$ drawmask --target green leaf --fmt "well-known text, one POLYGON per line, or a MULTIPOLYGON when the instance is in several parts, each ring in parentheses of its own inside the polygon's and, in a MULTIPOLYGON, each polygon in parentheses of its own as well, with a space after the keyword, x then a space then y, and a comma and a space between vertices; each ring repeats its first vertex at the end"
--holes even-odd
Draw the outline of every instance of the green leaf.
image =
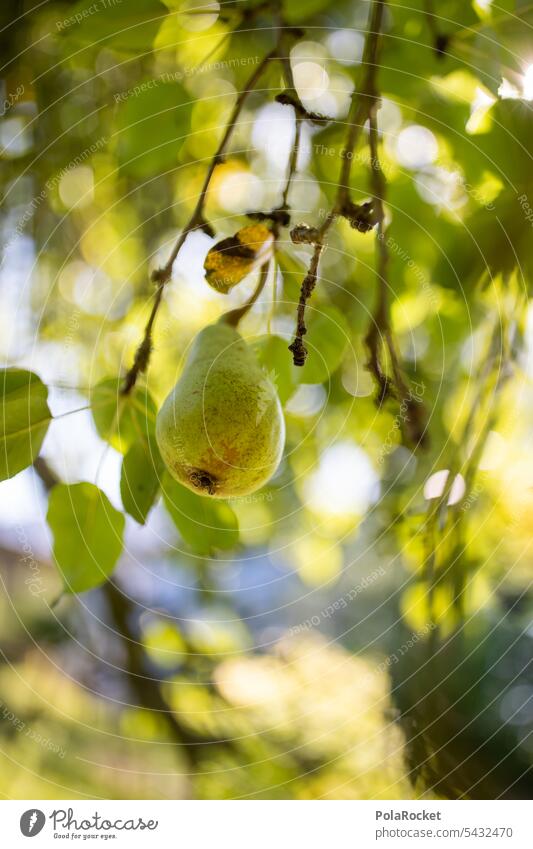
POLYGON ((47 520, 54 537, 53 553, 59 570, 64 580, 66 591, 74 593, 86 591, 103 584, 112 571, 122 551, 125 516, 113 507, 105 494, 95 485, 83 482, 74 485, 60 484, 53 488, 50 494, 47 520))
POLYGON ((284 17, 287 22, 291 24, 297 24, 302 22, 327 9, 331 4, 332 0, 305 0, 305 2, 294 2, 294 0, 286 0, 284 7, 284 17))
POLYGON ((163 496, 165 506, 184 541, 188 543, 197 555, 210 555, 218 549, 232 549, 237 545, 239 538, 238 520, 234 512, 227 503, 197 495, 167 476, 163 480, 163 496))
POLYGON ((309 352, 305 365, 294 369, 296 380, 301 383, 321 383, 328 380, 341 363, 345 350, 350 338, 350 329, 344 316, 337 308, 330 306, 315 306, 308 304, 306 311, 306 322, 308 331, 304 338, 304 343, 309 352))
POLYGON ((167 83, 156 80, 154 86, 138 93, 131 92, 124 102, 120 104, 117 117, 117 154, 122 172, 142 179, 158 174, 177 165, 179 150, 190 129, 191 104, 189 95, 179 83, 167 83))
POLYGON ((499 179, 505 182, 515 189, 533 181, 533 158, 530 151, 533 134, 533 108, 530 102, 517 99, 496 100, 489 113, 492 119, 492 128, 490 132, 476 136, 477 146, 484 155, 483 161, 486 168, 494 172, 499 179))
POLYGON ((124 457, 122 463, 120 486, 121 495, 124 508, 128 514, 141 524, 145 523, 148 514, 156 498, 160 488, 160 480, 164 465, 154 438, 133 444, 124 457))
POLYGON ((299 297, 301 285, 307 271, 307 267, 300 260, 289 253, 279 249, 276 252, 276 260, 283 277, 283 289, 285 300, 297 302, 299 297))
POLYGON ((117 49, 136 53, 150 50, 159 29, 168 12, 167 8, 157 0, 110 0, 92 5, 85 0, 81 0, 71 8, 64 7, 65 17, 57 23, 58 31, 75 41, 90 45, 99 50, 105 45, 117 49))
POLYGON ((518 66, 527 67, 531 51, 531 30, 533 26, 533 9, 529 0, 501 0, 497 4, 493 4, 492 13, 493 24, 496 35, 496 43, 500 48, 500 53, 505 63, 507 56, 513 56, 518 66), (507 14, 502 14, 505 7, 507 14))
POLYGON ((451 235, 448 243, 443 246, 443 251, 434 273, 435 282, 449 288, 468 291, 484 275, 488 273, 492 278, 500 273, 507 275, 516 267, 528 282, 533 274, 533 256, 531 249, 532 222, 527 219, 531 212, 528 192, 521 195, 509 190, 502 193, 494 202, 491 209, 485 208, 479 210, 466 220, 462 229, 451 235))
POLYGON ((28 371, 8 368, 0 370, 0 384, 2 395, 2 408, 0 424, 0 480, 12 477, 31 464, 38 455, 52 417, 47 402, 48 389, 36 374, 28 371))
POLYGON ((149 392, 145 389, 136 387, 127 395, 123 395, 120 390, 122 381, 118 378, 112 378, 103 381, 94 388, 91 394, 91 410, 96 427, 100 436, 118 450, 124 453, 136 442, 146 438, 154 433, 157 410, 154 402, 149 392))
POLYGON ((255 343, 253 347, 259 361, 269 376, 276 389, 282 405, 290 398, 296 387, 296 383, 292 366, 292 356, 288 348, 288 341, 276 335, 268 335, 255 343))

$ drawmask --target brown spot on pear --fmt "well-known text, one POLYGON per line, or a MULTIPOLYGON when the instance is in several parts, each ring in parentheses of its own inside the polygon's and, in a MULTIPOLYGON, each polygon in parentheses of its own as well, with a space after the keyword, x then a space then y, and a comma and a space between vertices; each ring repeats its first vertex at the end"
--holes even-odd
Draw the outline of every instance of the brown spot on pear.
POLYGON ((205 328, 196 336, 181 376, 159 411, 156 424, 156 438, 165 464, 176 480, 197 493, 224 498, 250 494, 268 482, 278 467, 284 447, 285 428, 282 410, 274 385, 258 363, 254 353, 235 329, 223 322, 205 328))

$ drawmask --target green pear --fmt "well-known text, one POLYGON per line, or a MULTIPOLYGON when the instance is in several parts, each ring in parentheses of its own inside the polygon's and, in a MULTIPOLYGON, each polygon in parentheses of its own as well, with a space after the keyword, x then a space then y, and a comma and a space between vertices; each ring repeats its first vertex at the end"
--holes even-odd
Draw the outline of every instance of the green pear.
POLYGON ((157 414, 156 437, 162 457, 174 478, 190 489, 200 494, 223 498, 250 494, 265 484, 276 471, 282 455, 285 437, 285 428, 281 405, 274 386, 259 364, 252 350, 233 327, 223 321, 205 328, 197 335, 180 378, 157 414))

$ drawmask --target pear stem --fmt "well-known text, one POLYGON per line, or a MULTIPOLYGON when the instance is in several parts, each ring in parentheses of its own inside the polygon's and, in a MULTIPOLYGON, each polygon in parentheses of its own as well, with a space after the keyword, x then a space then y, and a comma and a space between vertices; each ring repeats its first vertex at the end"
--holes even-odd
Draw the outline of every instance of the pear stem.
POLYGON ((270 259, 260 267, 260 272, 258 282, 254 291, 248 300, 242 306, 227 312, 220 317, 219 322, 227 324, 236 328, 240 320, 246 315, 257 300, 266 285, 270 264, 270 259))

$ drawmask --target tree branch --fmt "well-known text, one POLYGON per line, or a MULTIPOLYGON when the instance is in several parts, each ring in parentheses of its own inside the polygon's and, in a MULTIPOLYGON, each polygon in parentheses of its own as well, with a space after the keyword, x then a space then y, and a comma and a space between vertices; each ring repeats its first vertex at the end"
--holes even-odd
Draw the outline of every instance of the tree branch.
POLYGON ((140 374, 146 371, 152 350, 152 338, 153 328, 162 299, 164 289, 171 276, 173 265, 189 233, 198 229, 206 229, 211 232, 203 215, 205 203, 210 183, 216 166, 222 162, 224 153, 234 131, 241 111, 248 96, 253 90, 269 63, 277 54, 277 46, 266 55, 255 69, 238 96, 217 149, 211 161, 195 207, 191 216, 177 240, 165 265, 153 272, 152 279, 157 285, 153 305, 145 329, 143 338, 136 351, 133 363, 125 377, 122 388, 122 394, 128 394, 133 389, 140 374))
MULTIPOLYGON (((444 464, 449 470, 443 490, 439 497, 429 502, 424 522, 426 555, 423 564, 423 574, 429 588, 428 598, 431 621, 437 624, 433 604, 436 584, 449 573, 454 580, 454 605, 460 612, 462 608, 466 578, 463 570, 453 570, 454 563, 465 550, 466 542, 462 547, 456 542, 459 552, 444 572, 440 568, 439 549, 445 539, 450 537, 453 530, 456 541, 460 540, 461 528, 470 512, 464 508, 469 500, 480 460, 490 432, 494 428, 498 415, 498 399, 507 382, 513 374, 512 341, 513 330, 505 313, 498 312, 490 337, 489 349, 476 376, 477 392, 456 444, 463 446, 463 452, 468 451, 475 435, 475 442, 468 457, 461 463, 460 454, 456 446, 444 464), (452 505, 447 504, 456 476, 460 472, 466 486, 462 498, 452 505), (478 417, 482 414, 485 406, 485 417, 482 427, 477 426, 478 417), (492 391, 488 390, 493 381, 492 391)), ((518 311, 518 303, 510 312, 514 319, 518 311)))
POLYGON ((287 168, 287 172, 280 205, 269 213, 259 212, 248 213, 249 217, 258 220, 268 220, 272 222, 272 229, 275 241, 279 235, 280 228, 290 224, 288 197, 293 178, 296 172, 301 136, 302 123, 304 119, 313 120, 313 116, 306 112, 297 95, 290 61, 289 42, 289 37, 303 34, 302 32, 289 27, 285 24, 280 14, 277 29, 278 56, 287 88, 283 95, 279 95, 276 99, 277 101, 293 107, 295 123, 293 140, 287 168), (287 90, 294 92, 290 98, 286 97, 287 90))
MULTIPOLYGON (((297 311, 297 321, 295 337, 289 348, 293 355, 294 366, 303 366, 308 352, 302 340, 307 331, 305 320, 305 306, 318 281, 320 260, 325 244, 325 238, 331 226, 338 216, 347 217, 351 226, 364 232, 371 228, 373 223, 370 208, 366 205, 360 206, 351 202, 349 184, 353 153, 362 128, 369 115, 376 98, 375 81, 379 40, 382 24, 385 0, 374 0, 371 8, 362 62, 362 83, 353 90, 348 118, 348 128, 335 200, 321 227, 316 229, 313 241, 315 246, 308 271, 302 283, 297 311)), ((295 230, 291 235, 295 241, 304 241, 295 237, 295 230)))
POLYGON ((320 125, 326 124, 330 120, 325 116, 318 113, 308 111, 302 103, 297 91, 290 61, 289 51, 287 48, 287 39, 289 36, 296 37, 301 37, 304 33, 303 31, 286 25, 280 14, 278 28, 278 43, 280 47, 280 58, 286 87, 284 91, 277 95, 275 99, 279 103, 292 106, 298 120, 308 120, 313 123, 320 125))
POLYGON ((295 110, 295 126, 293 142, 290 155, 286 180, 282 196, 282 201, 280 207, 280 211, 288 212, 288 197, 293 178, 296 172, 298 156, 299 152, 301 135, 302 119, 295 110))
MULTIPOLYGON (((131 623, 135 609, 134 605, 130 598, 122 592, 116 584, 109 580, 102 586, 101 591, 106 599, 116 628, 114 632, 118 636, 126 654, 126 667, 124 671, 131 689, 137 696, 140 706, 152 711, 164 719, 172 737, 186 752, 189 760, 194 766, 197 762, 200 749, 213 745, 233 746, 232 741, 226 738, 211 737, 197 733, 182 722, 169 707, 162 696, 158 682, 147 676, 147 657, 143 646, 134 633, 131 623)), ((47 491, 61 481, 44 458, 40 457, 34 461, 34 468, 47 491)))
POLYGON ((365 45, 362 58, 363 78, 360 86, 355 88, 352 94, 350 110, 348 117, 348 130, 339 180, 339 184, 336 202, 336 212, 342 215, 344 206, 350 201, 350 177, 354 150, 365 122, 368 118, 377 99, 376 82, 376 76, 378 68, 378 55, 385 0, 373 0, 365 45))
POLYGON ((47 461, 43 457, 39 456, 34 460, 33 465, 34 469, 44 486, 48 493, 59 481, 59 478, 53 469, 49 465, 47 461))
MULTIPOLYGON (((273 249, 279 237, 279 233, 282 226, 288 226, 290 219, 288 197, 293 178, 296 172, 301 135, 302 118, 295 107, 294 112, 295 130, 287 167, 287 172, 280 205, 270 213, 256 212, 248 213, 249 217, 259 220, 270 220, 272 224, 272 232, 274 239, 273 249)), ((235 327, 254 305, 267 283, 270 259, 261 266, 259 279, 255 290, 246 303, 222 316, 221 320, 235 327)), ((292 79, 288 54, 283 48, 283 36, 282 25, 280 24, 278 39, 280 46, 280 58, 283 65, 288 64, 292 79)))
POLYGON ((305 309, 308 301, 317 283, 319 263, 324 247, 323 240, 319 237, 315 243, 314 249, 310 264, 306 275, 302 283, 297 310, 297 324, 295 337, 289 348, 293 355, 293 361, 295 366, 303 366, 309 352, 303 343, 303 336, 307 333, 307 329, 305 321, 305 309))
POLYGON ((381 166, 379 155, 379 138, 377 122, 377 113, 379 109, 379 99, 375 93, 369 115, 369 135, 371 186, 373 195, 372 206, 377 225, 377 235, 376 248, 377 256, 376 273, 378 286, 376 307, 370 327, 365 339, 369 354, 367 366, 376 379, 378 386, 378 403, 381 404, 389 395, 407 406, 406 416, 401 418, 405 436, 414 445, 423 444, 426 440, 426 411, 419 397, 414 397, 407 379, 404 375, 397 352, 389 317, 388 290, 388 271, 389 257, 384 228, 384 202, 386 191, 386 182, 381 166), (392 369, 392 378, 388 377, 381 359, 381 352, 383 341, 387 349, 392 369))
POLYGON ((381 404, 387 397, 396 395, 394 389, 381 361, 381 347, 382 337, 385 337, 390 356, 394 374, 398 376, 396 390, 401 398, 408 394, 399 370, 390 329, 388 302, 388 249, 385 241, 383 200, 385 191, 385 182, 379 159, 377 120, 376 114, 378 107, 376 100, 372 106, 369 118, 369 141, 371 165, 371 178, 374 208, 377 221, 377 240, 376 244, 377 262, 376 273, 378 285, 377 292, 377 303, 369 330, 365 338, 369 353, 368 367, 379 385, 378 400, 381 404))
POLYGON ((441 59, 445 57, 450 40, 450 36, 441 31, 437 23, 438 17, 435 12, 433 0, 425 0, 424 6, 425 8, 425 14, 428 25, 433 41, 434 50, 438 58, 441 59))
POLYGON ((141 707, 151 711, 164 719, 171 735, 177 744, 184 749, 191 764, 197 765, 200 751, 214 745, 232 747, 232 741, 227 738, 211 737, 196 732, 179 720, 175 712, 170 710, 161 693, 159 685, 147 676, 147 661, 144 648, 135 633, 131 623, 135 609, 131 599, 120 590, 116 583, 109 581, 102 586, 102 591, 108 603, 118 635, 125 652, 127 660, 125 673, 131 689, 135 694, 141 707))

